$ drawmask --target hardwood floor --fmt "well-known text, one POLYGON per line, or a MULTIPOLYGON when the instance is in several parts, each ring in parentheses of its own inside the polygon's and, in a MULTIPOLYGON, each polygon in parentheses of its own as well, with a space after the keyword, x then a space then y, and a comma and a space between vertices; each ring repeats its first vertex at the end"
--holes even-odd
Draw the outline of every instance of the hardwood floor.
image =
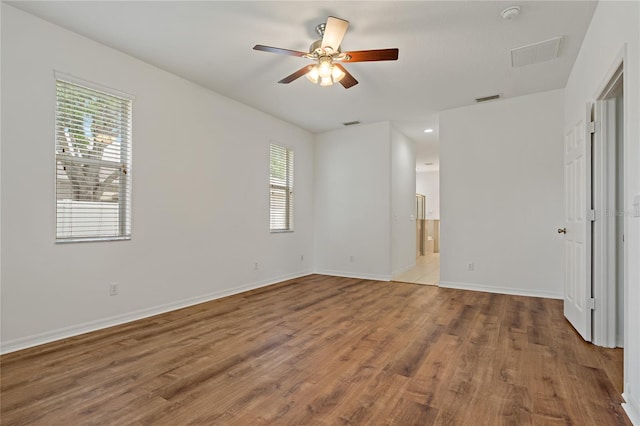
POLYGON ((447 289, 437 287, 312 275, 265 288, 11 354, 1 356, 1 425, 74 425, 97 424, 130 425, 247 425, 270 424, 297 425, 415 425, 630 425, 621 408, 622 376, 622 350, 601 349, 582 341, 562 316, 562 301, 447 289))

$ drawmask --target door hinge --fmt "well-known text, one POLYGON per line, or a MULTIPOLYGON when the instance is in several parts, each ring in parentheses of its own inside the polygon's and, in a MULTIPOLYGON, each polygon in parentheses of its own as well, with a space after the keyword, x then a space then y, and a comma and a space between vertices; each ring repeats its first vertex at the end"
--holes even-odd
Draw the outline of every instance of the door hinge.
POLYGON ((589 133, 595 133, 596 131, 596 123, 595 121, 591 121, 589 124, 589 133))
POLYGON ((596 213, 594 209, 590 209, 592 210, 589 210, 589 220, 593 222, 594 221, 596 220, 596 213))
POLYGON ((588 298, 587 301, 587 308, 592 309, 590 310, 595 310, 595 298, 588 298))

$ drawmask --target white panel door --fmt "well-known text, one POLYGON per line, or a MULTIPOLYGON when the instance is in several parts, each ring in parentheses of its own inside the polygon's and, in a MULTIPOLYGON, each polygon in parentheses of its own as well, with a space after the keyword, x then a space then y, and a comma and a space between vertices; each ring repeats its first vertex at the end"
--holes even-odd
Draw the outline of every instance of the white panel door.
POLYGON ((565 136, 564 170, 565 174, 565 286, 564 307, 564 315, 586 341, 591 341, 592 335, 592 313, 590 304, 591 296, 591 240, 592 236, 591 225, 591 133, 589 129, 591 112, 589 106, 587 117, 568 130, 565 136))

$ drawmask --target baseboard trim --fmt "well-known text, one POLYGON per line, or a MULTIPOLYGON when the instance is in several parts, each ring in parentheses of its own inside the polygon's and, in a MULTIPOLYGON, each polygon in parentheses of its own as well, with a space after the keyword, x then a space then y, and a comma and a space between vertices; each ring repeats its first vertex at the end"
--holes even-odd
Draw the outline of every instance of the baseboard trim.
POLYGON ((623 392, 622 397, 626 402, 621 404, 627 416, 631 422, 635 426, 640 426, 640 407, 634 405, 632 399, 627 397, 628 396, 623 392))
POLYGON ((264 287, 292 279, 298 278, 312 274, 312 271, 302 271, 285 275, 244 285, 231 289, 222 290, 174 302, 96 320, 12 340, 3 342, 0 349, 0 355, 21 350, 67 338, 115 326, 161 314, 240 293, 264 287))
POLYGON ((362 279, 380 281, 391 281, 391 275, 383 275, 367 274, 346 272, 342 271, 326 270, 321 270, 314 271, 315 274, 334 276, 349 278, 362 279))
POLYGON ((560 293, 549 292, 545 291, 531 290, 514 288, 489 286, 479 284, 444 281, 440 281, 439 287, 466 290, 513 295, 548 298, 555 299, 563 299, 564 295, 560 293))

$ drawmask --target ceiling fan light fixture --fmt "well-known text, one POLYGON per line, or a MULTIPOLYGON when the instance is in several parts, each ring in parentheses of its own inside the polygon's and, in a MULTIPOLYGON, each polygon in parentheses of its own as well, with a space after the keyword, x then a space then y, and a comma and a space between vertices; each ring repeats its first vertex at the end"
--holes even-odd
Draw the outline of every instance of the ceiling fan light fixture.
POLYGON ((330 57, 321 57, 319 60, 318 69, 320 78, 330 77, 332 74, 332 69, 333 67, 332 62, 330 57))
POLYGON ((320 85, 323 86, 329 86, 333 85, 333 81, 330 75, 325 77, 324 76, 320 78, 320 85))
POLYGON ((331 72, 333 82, 336 83, 341 81, 345 76, 345 74, 341 69, 334 65, 332 68, 332 74, 331 72))
POLYGON ((316 85, 319 81, 319 72, 317 64, 316 66, 313 66, 311 70, 306 74, 307 79, 316 85))
POLYGON ((338 67, 334 65, 330 57, 322 57, 318 59, 318 64, 314 65, 306 75, 307 79, 314 84, 320 83, 321 86, 330 86, 342 80, 346 75, 344 71, 338 67))

